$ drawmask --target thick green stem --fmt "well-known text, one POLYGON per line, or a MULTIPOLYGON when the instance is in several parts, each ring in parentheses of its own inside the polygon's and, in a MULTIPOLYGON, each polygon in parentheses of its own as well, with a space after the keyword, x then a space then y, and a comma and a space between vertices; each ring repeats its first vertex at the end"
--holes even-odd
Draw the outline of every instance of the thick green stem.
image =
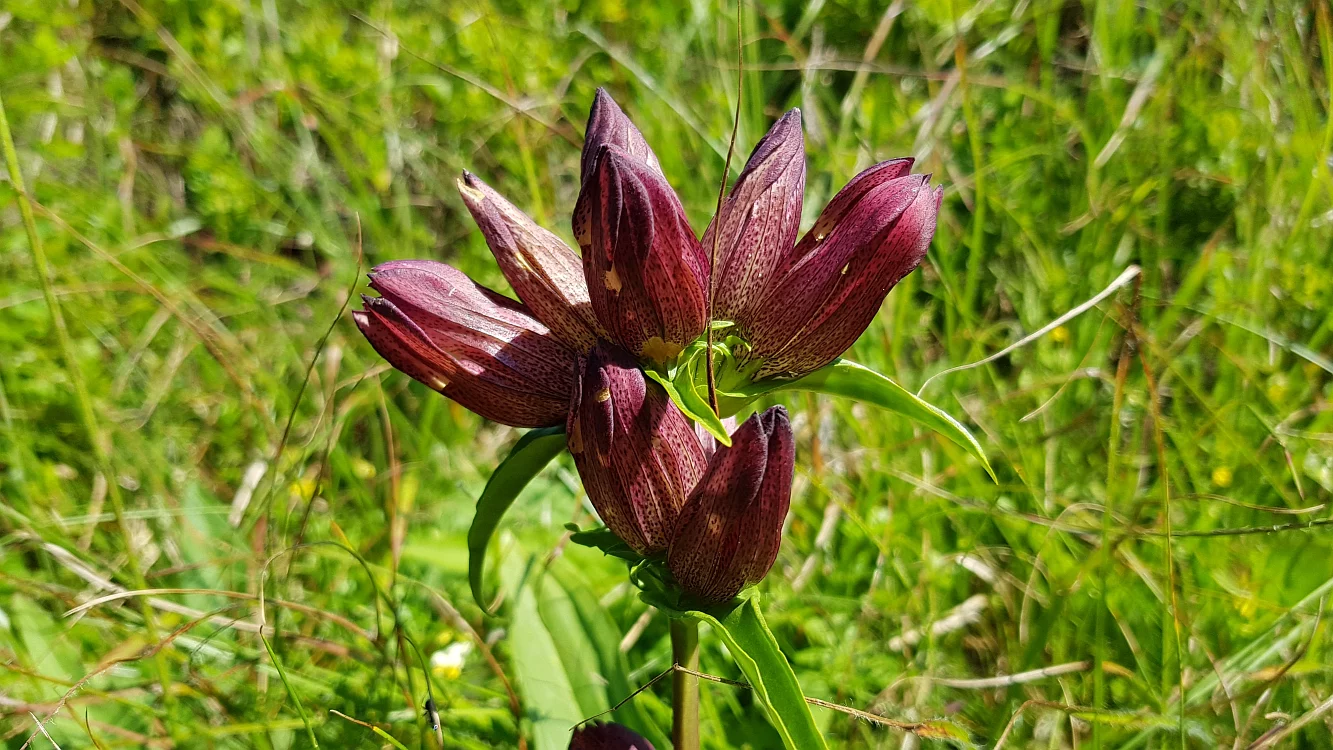
MULTIPOLYGON (((673 719, 672 738, 675 750, 697 750, 700 746, 699 723, 699 682, 696 676, 680 671, 674 671, 672 681, 673 685, 672 696, 673 719)), ((699 668, 698 624, 693 621, 673 619, 670 625, 670 632, 674 664, 696 672, 699 668)))

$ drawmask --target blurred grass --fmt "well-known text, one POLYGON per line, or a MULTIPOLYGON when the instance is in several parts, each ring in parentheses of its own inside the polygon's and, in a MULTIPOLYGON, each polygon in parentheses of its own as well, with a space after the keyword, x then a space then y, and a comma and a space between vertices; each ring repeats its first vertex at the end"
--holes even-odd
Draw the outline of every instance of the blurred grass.
MULTIPOLYGON (((307 743, 296 695, 324 747, 379 747, 380 738, 328 710, 376 724, 409 746, 429 747, 422 660, 456 642, 474 643, 462 666, 429 669, 447 748, 507 747, 560 729, 551 718, 614 702, 668 666, 667 627, 628 592, 615 562, 558 544, 566 521, 588 522, 571 464, 550 469, 506 518, 506 583, 533 583, 501 619, 484 618, 467 596, 465 538, 473 499, 516 432, 483 422, 383 366, 346 319, 319 348, 362 265, 411 256, 449 259, 488 285, 505 287, 451 182, 468 167, 564 236, 577 189, 580 134, 594 87, 605 84, 645 132, 699 230, 713 207, 735 101, 734 6, 591 2, 87 1, 8 0, 0 11, 0 87, 77 360, 109 455, 110 478, 100 471, 8 181, 0 192, 0 735, 14 747, 90 672, 47 729, 61 746, 288 747, 307 743), (123 599, 65 618, 80 602, 141 584, 164 591, 145 608, 123 599), (538 685, 543 664, 563 664, 566 695, 538 685), (124 526, 115 524, 108 489, 124 496, 124 526), (272 660, 256 631, 271 627, 272 660)), ((1098 292, 1132 263, 1143 266, 1142 282, 998 362, 936 380, 924 394, 976 427, 1001 478, 995 485, 952 444, 874 411, 825 397, 794 398, 801 451, 790 531, 766 588, 769 619, 809 694, 904 720, 949 717, 992 744, 1027 700, 1101 709, 1109 715, 1026 706, 1005 739, 1007 747, 1180 747, 1233 746, 1293 727, 1288 746, 1330 747, 1328 640, 1320 613, 1333 580, 1333 412, 1333 239, 1329 165, 1333 36, 1325 3, 949 1, 747 5, 745 94, 737 149, 744 153, 786 107, 803 108, 809 156, 806 220, 860 167, 909 154, 947 190, 929 262, 900 285, 853 354, 915 389, 931 374, 996 352, 1098 292), (1072 664, 1061 674, 998 686, 976 680, 1072 664)), ((703 710, 710 747, 771 747, 776 740, 742 690, 706 685, 703 710)), ((921 741, 817 709, 834 747, 908 747, 921 741)), ((668 716, 663 682, 618 717, 640 725, 668 716)), ((705 637, 704 669, 735 679, 725 654, 705 637)))

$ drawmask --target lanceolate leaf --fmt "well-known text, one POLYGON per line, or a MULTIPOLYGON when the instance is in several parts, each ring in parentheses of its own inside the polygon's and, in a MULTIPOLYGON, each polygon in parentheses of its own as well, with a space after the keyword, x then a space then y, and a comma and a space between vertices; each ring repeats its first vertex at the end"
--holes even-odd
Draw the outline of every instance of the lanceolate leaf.
POLYGON ((723 445, 731 446, 731 439, 721 421, 708 404, 700 395, 686 372, 686 366, 682 366, 680 374, 675 382, 650 369, 645 372, 647 376, 662 386, 676 406, 693 421, 700 424, 723 445))
POLYGON ((901 414, 930 428, 950 439, 980 461, 993 480, 995 475, 979 442, 963 425, 943 410, 919 398, 889 378, 869 368, 845 359, 841 359, 800 379, 762 381, 743 390, 744 399, 726 399, 721 410, 725 414, 738 412, 748 401, 767 393, 788 390, 805 390, 847 397, 901 414))
POLYGON ((566 633, 552 633, 542 618, 537 593, 543 585, 553 581, 535 580, 541 574, 534 570, 534 561, 515 545, 505 551, 502 578, 506 590, 512 592, 505 605, 509 618, 508 642, 511 652, 516 686, 522 699, 523 719, 520 731, 530 738, 532 750, 565 750, 569 744, 573 726, 586 718, 557 643, 566 633))
POLYGON ((709 613, 696 611, 688 615, 710 624, 722 639, 753 690, 768 719, 781 737, 787 750, 827 750, 827 745, 817 729, 794 672, 764 620, 756 599, 752 597, 732 602, 709 613))
POLYGON ((520 493, 543 468, 565 448, 566 442, 563 426, 530 430, 522 436, 505 459, 495 469, 477 502, 476 511, 468 535, 469 565, 469 583, 476 603, 486 612, 494 614, 483 592, 484 567, 487 549, 500 520, 520 493))
MULTIPOLYGON (((581 573, 577 564, 567 555, 550 568, 554 580, 546 580, 546 586, 557 582, 568 598, 579 621, 579 627, 595 652, 599 667, 595 677, 603 687, 609 704, 587 713, 589 716, 620 701, 635 690, 630 680, 627 656, 619 648, 623 634, 605 607, 601 605, 591 586, 581 573)), ((618 708, 613 716, 603 718, 617 721, 632 728, 653 743, 654 747, 664 749, 670 746, 669 740, 647 710, 648 696, 640 695, 618 708)), ((548 627, 554 632, 567 632, 556 627, 554 622, 547 618, 548 627)), ((571 682, 577 691, 578 687, 575 675, 571 675, 571 682)))

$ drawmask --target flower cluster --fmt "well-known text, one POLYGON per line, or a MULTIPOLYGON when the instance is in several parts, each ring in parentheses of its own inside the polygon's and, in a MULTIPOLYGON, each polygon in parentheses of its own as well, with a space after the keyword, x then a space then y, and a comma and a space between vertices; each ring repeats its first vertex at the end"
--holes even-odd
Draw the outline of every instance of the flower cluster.
POLYGON ((910 174, 911 159, 893 159, 864 170, 837 194, 798 242, 805 177, 804 143, 799 109, 789 111, 765 134, 700 242, 644 137, 603 89, 593 101, 581 163, 582 183, 571 224, 581 256, 472 174, 464 173, 457 187, 521 303, 486 289, 445 263, 399 260, 375 267, 369 278, 379 297, 368 297, 354 320, 373 347, 396 368, 487 418, 518 427, 566 426, 568 446, 592 503, 607 527, 641 556, 664 556, 680 589, 704 602, 724 601, 763 578, 775 560, 790 496, 794 451, 790 423, 781 406, 753 416, 734 431, 730 447, 713 445, 644 370, 665 371, 711 326, 726 326, 736 372, 751 380, 799 377, 831 363, 866 329, 890 289, 921 262, 933 236, 942 189, 929 187, 929 176, 910 174))

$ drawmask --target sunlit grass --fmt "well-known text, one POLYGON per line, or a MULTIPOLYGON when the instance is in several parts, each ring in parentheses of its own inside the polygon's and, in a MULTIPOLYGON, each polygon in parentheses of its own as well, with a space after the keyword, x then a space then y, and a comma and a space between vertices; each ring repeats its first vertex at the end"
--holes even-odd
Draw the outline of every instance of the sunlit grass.
MULTIPOLYGON (((70 341, 66 361, 10 181, 0 188, 0 735, 17 748, 59 707, 47 730, 61 746, 293 747, 309 744, 301 707, 322 747, 378 747, 374 726, 411 748, 434 746, 420 706, 433 694, 447 748, 510 747, 564 727, 550 718, 597 713, 670 666, 666 624, 626 589, 617 563, 562 541, 565 522, 590 523, 569 461, 550 467, 507 515, 489 589, 507 588, 500 618, 484 617, 467 592, 465 539, 474 500, 517 431, 485 423, 384 366, 347 319, 335 320, 358 266, 414 256, 449 260, 496 289, 505 285, 452 185, 467 167, 564 237, 578 186, 578 145, 594 87, 607 85, 652 144, 698 231, 712 213, 735 108, 734 7, 596 3, 382 3, 352 11, 338 3, 63 3, 17 0, 0 9, 0 88, 70 341), (144 587, 177 591, 122 599, 64 615, 93 598, 144 587), (469 643, 461 668, 431 668, 431 654, 469 643), (80 373, 90 399, 91 430, 80 406, 80 373)), ((790 528, 764 596, 769 620, 809 695, 904 721, 950 718, 987 744, 1030 747, 1180 747, 1246 746, 1262 737, 1303 747, 1333 747, 1323 601, 1332 586, 1333 314, 1329 90, 1333 43, 1326 6, 1306 3, 928 2, 875 7, 844 3, 747 5, 744 93, 734 169, 777 114, 799 105, 808 128, 807 222, 852 174, 879 159, 911 154, 947 193, 928 263, 899 286, 853 355, 916 391, 932 374, 994 354, 1095 295, 1135 263, 1143 275, 1082 315, 987 365, 941 376, 923 394, 968 421, 989 452, 998 483, 951 443, 876 411, 824 396, 790 396, 800 455, 790 528)), ((704 686, 705 746, 774 747, 777 739, 743 689, 704 686)), ((908 736, 817 708, 832 747, 906 747, 908 736)), ((669 692, 661 682, 616 714, 625 723, 669 725, 669 692)), ((704 638, 703 670, 730 679, 739 675, 715 640, 704 638)))

